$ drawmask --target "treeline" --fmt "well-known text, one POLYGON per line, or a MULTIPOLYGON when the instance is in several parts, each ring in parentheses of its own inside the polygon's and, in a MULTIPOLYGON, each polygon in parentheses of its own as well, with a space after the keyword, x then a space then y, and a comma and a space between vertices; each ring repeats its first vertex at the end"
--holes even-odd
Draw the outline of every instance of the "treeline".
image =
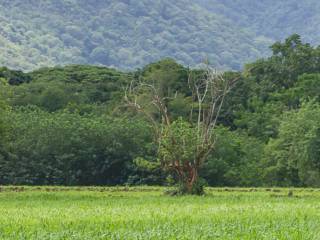
MULTIPOLYGON (((157 147, 153 142, 152 132, 146 119, 125 107, 123 99, 126 86, 134 79, 154 84, 163 91, 184 93, 175 97, 168 106, 172 118, 188 117, 187 113, 190 106, 190 93, 187 87, 188 75, 192 72, 202 71, 189 69, 168 58, 132 72, 123 72, 102 67, 77 65, 64 67, 44 68, 29 73, 25 73, 4 68, 0 69, 1 88, 0 95, 0 184, 19 184, 42 185, 46 184, 67 185, 164 184, 171 181, 169 176, 157 167, 157 147)), ((211 186, 320 186, 320 48, 303 43, 298 35, 293 35, 285 41, 275 43, 271 48, 273 52, 272 56, 247 65, 242 72, 226 72, 223 77, 240 79, 229 95, 222 111, 216 131, 217 144, 201 174, 211 186)))

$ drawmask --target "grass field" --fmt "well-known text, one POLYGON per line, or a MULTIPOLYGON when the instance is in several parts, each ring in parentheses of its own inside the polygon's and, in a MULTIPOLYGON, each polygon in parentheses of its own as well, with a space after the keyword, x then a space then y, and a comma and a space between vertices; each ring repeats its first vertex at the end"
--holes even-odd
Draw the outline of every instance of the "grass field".
POLYGON ((144 187, 136 188, 98 188, 24 187, 0 187, 0 239, 162 239, 284 239, 320 239, 320 190, 316 189, 228 189, 207 189, 207 195, 200 197, 193 196, 177 197, 163 196, 163 188, 144 187), (288 197, 288 191, 292 191, 293 195, 288 197))

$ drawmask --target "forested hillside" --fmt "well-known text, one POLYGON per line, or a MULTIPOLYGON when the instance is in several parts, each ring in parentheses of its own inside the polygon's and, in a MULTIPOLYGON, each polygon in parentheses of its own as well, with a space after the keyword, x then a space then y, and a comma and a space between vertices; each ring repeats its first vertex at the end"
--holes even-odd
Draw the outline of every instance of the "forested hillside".
MULTIPOLYGON (((193 104, 190 100, 190 93, 187 87, 189 74, 198 74, 203 70, 191 70, 169 59, 165 59, 146 66, 139 70, 128 72, 102 67, 79 65, 41 69, 25 73, 4 68, 0 68, 0 184, 54 184, 77 185, 130 184, 164 184, 170 182, 166 172, 162 172, 156 164, 158 146, 154 143, 150 125, 143 116, 125 108, 124 91, 133 79, 154 84, 169 92, 181 92, 168 100, 167 104, 171 119, 190 118, 186 113, 193 104)), ((217 142, 214 150, 202 170, 201 175, 212 186, 320 186, 320 163, 319 159, 320 139, 320 94, 320 48, 302 42, 298 35, 293 35, 284 42, 278 42, 272 45, 272 56, 247 65, 242 72, 224 72, 224 79, 239 78, 238 82, 228 96, 218 120, 219 126, 215 131, 217 142)), ((141 101, 148 101, 147 93, 140 95, 141 101)), ((149 108, 150 114, 158 115, 149 108)))
POLYGON ((30 70, 45 66, 73 64, 90 64, 112 66, 124 69, 135 69, 166 57, 170 57, 185 65, 194 66, 208 56, 212 64, 222 69, 241 70, 244 63, 251 62, 260 57, 269 55, 268 46, 275 40, 279 40, 293 33, 298 33, 310 43, 318 43, 320 31, 315 31, 320 23, 319 12, 320 5, 316 0, 300 1, 296 0, 284 1, 262 1, 248 0, 242 1, 208 0, 179 0, 175 1, 163 0, 159 1, 139 0, 96 0, 92 1, 78 0, 48 0, 44 1, 28 0, 2 0, 0 4, 0 65, 9 67, 13 69, 30 70))
POLYGON ((275 40, 280 40, 294 33, 298 33, 308 42, 315 44, 319 44, 320 31, 317 31, 320 20, 319 14, 320 10, 320 1, 308 0, 303 1, 297 0, 226 0, 196 0, 199 4, 212 12, 216 14, 221 14, 232 20, 233 23, 242 28, 248 28, 259 36, 263 36, 275 40))
POLYGON ((34 1, 11 0, 9 1, 2 1, 0 10, 1 22, 0 30, 1 34, 1 50, 0 65, 8 66, 12 68, 28 70, 43 66, 72 63, 81 63, 100 64, 119 67, 124 69, 141 67, 146 64, 165 57, 172 57, 186 65, 195 65, 206 57, 219 66, 227 68, 240 69, 243 62, 255 59, 266 51, 265 41, 255 40, 255 35, 247 31, 239 29, 223 16, 210 13, 192 1, 188 0, 171 1, 167 0, 157 1, 142 0, 104 1, 69 1, 65 0, 53 1, 34 1))

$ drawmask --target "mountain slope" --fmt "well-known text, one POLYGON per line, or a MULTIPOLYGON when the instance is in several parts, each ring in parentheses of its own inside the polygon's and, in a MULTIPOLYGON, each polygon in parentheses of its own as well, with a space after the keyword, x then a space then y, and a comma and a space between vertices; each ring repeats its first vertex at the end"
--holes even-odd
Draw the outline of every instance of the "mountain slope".
POLYGON ((127 69, 141 67, 146 64, 167 57, 171 57, 186 65, 194 66, 207 57, 215 65, 220 68, 239 70, 244 64, 269 53, 268 46, 275 40, 279 40, 295 32, 302 34, 305 39, 315 44, 320 34, 318 30, 320 5, 316 0, 307 0, 302 2, 297 0, 259 0, 154 0, 59 0, 1 0, 0 5, 0 64, 15 69, 30 70, 44 66, 62 65, 69 64, 90 64, 103 65, 127 69))
POLYGON ((232 22, 220 15, 211 13, 190 0, 180 0, 176 1, 164 0, 159 1, 139 0, 94 0, 90 1, 80 0, 48 0, 44 1, 30 0, 2 0, 0 6, 1 27, 0 48, 1 52, 0 65, 26 70, 48 65, 75 63, 101 64, 123 68, 135 68, 164 57, 172 57, 187 65, 193 65, 197 64, 207 57, 216 65, 220 67, 237 69, 241 68, 242 63, 256 58, 267 50, 265 42, 255 41, 255 35, 248 31, 240 29, 232 24, 232 22))
POLYGON ((204 8, 215 14, 221 14, 231 19, 233 23, 241 27, 245 27, 259 35, 276 40, 282 40, 292 34, 297 33, 301 35, 307 41, 315 44, 319 44, 320 31, 318 27, 320 23, 320 2, 316 0, 258 0, 196 0, 194 1, 204 8))

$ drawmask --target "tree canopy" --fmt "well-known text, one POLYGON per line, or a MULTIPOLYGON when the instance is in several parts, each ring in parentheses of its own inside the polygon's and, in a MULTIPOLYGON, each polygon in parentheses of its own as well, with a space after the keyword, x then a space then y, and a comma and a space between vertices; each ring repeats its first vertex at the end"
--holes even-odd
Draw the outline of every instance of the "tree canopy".
MULTIPOLYGON (((134 71, 123 71, 99 66, 81 65, 72 65, 63 67, 43 68, 27 73, 0 67, 1 86, 0 91, 0 183, 13 184, 64 184, 68 185, 139 184, 166 184, 172 176, 160 170, 157 160, 158 147, 169 148, 166 137, 160 146, 155 143, 150 130, 152 126, 146 118, 125 107, 124 94, 129 84, 136 81, 155 84, 162 94, 175 97, 167 101, 168 113, 175 123, 171 130, 178 132, 184 127, 188 142, 183 134, 177 140, 189 146, 183 154, 187 157, 191 156, 194 146, 193 129, 187 124, 190 109, 198 110, 190 99, 192 95, 188 86, 188 76, 201 76, 203 70, 186 67, 170 59, 164 59, 134 71)), ((221 110, 214 137, 218 140, 199 174, 212 186, 320 186, 319 150, 319 113, 320 49, 304 42, 299 35, 294 34, 285 40, 272 45, 272 56, 246 65, 242 72, 222 72, 224 79, 238 79, 237 83, 229 94, 221 110)), ((143 91, 138 100, 148 102, 151 97, 143 91)), ((156 118, 160 118, 159 112, 153 108, 147 109, 156 118)))

